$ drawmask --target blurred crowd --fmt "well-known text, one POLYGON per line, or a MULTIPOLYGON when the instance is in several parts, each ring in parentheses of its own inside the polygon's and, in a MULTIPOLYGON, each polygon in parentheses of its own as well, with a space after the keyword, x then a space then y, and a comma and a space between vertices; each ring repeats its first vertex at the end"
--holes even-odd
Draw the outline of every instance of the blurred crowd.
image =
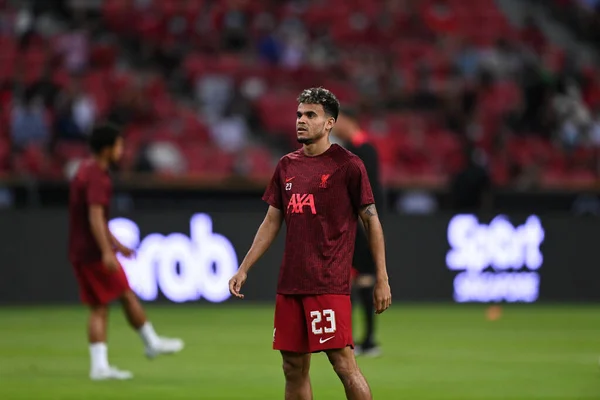
MULTIPOLYGON (((582 40, 587 42, 600 49, 600 0, 554 0, 548 3, 553 16, 563 23, 582 40)), ((528 0, 539 3, 544 0, 528 0)))
MULTIPOLYGON (((443 184, 475 161, 496 186, 543 187, 595 184, 598 174, 597 151, 600 141, 600 73, 591 65, 585 65, 549 41, 531 17, 522 27, 512 26, 493 0, 362 0, 58 0, 18 1, 0 0, 0 171, 9 174, 27 174, 56 179, 70 173, 86 153, 85 138, 94 124, 103 120, 123 127, 129 147, 122 168, 127 171, 151 172, 161 176, 194 176, 218 180, 235 175, 258 180, 269 176, 279 156, 297 147, 294 134, 295 97, 303 87, 324 86, 335 92, 342 102, 359 108, 362 125, 381 152, 383 180, 388 184, 443 184)), ((555 0, 563 7, 576 7, 570 2, 555 0)), ((583 7, 595 7, 594 1, 585 1, 583 7)))

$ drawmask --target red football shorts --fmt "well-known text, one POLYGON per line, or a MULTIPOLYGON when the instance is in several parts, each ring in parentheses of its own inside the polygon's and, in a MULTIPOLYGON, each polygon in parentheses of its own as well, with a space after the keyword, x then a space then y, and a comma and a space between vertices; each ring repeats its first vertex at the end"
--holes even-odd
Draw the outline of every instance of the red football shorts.
POLYGON ((74 265, 75 274, 79 285, 81 301, 85 304, 92 305, 105 305, 118 298, 125 292, 130 289, 127 277, 122 267, 119 270, 112 272, 105 267, 102 262, 87 264, 80 264, 74 265))
POLYGON ((352 310, 350 295, 283 295, 277 294, 274 322, 273 349, 299 353, 310 353, 333 349, 341 349, 349 346, 354 347, 352 331, 352 310))

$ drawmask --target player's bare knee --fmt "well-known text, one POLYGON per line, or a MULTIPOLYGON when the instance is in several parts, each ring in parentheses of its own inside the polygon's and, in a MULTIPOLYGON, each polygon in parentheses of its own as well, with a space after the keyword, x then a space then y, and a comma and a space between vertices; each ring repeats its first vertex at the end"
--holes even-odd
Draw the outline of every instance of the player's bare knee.
POLYGON ((95 305, 90 307, 90 310, 91 314, 97 317, 107 317, 108 315, 108 306, 106 305, 95 305))
POLYGON ((354 357, 353 353, 350 348, 346 348, 346 349, 330 351, 327 353, 329 361, 332 365, 334 370, 339 377, 343 379, 352 375, 358 370, 358 366, 354 357))
POLYGON ((354 364, 348 361, 344 360, 339 360, 332 364, 335 372, 340 378, 344 379, 344 378, 352 376, 357 370, 357 366, 354 364))
POLYGON ((308 376, 310 368, 310 359, 308 356, 294 355, 289 355, 283 354, 283 370, 286 380, 297 380, 306 378, 308 376))
POLYGON ((286 378, 286 380, 295 380, 299 379, 302 375, 302 366, 288 360, 284 360, 283 363, 283 371, 286 378))
POLYGON ((121 302, 125 304, 129 304, 136 301, 137 299, 134 292, 131 290, 127 290, 123 292, 120 298, 121 302))

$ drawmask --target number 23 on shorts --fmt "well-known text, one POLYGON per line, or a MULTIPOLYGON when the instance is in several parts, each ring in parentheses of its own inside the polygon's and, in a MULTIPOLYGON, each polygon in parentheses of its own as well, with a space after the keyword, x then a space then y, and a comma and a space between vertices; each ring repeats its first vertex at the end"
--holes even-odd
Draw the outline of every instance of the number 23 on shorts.
POLYGON ((326 309, 321 311, 315 310, 310 312, 312 333, 316 335, 327 334, 331 334, 336 332, 336 325, 335 312, 331 309, 326 309))
POLYGON ((320 295, 311 297, 305 299, 304 304, 305 307, 309 334, 309 346, 312 351, 317 351, 343 348, 347 346, 353 346, 351 317, 352 315, 350 297, 343 295, 320 295))

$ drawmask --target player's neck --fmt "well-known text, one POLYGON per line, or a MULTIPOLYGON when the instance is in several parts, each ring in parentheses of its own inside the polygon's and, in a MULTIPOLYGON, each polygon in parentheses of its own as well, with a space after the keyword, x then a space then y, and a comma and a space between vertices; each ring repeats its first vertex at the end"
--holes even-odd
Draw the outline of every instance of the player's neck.
POLYGON ((313 157, 318 156, 326 152, 332 145, 328 138, 312 143, 303 145, 303 151, 305 155, 309 157, 313 157))
POLYGON ((110 162, 107 160, 103 159, 103 158, 98 156, 94 156, 94 161, 104 170, 108 170, 110 162))

